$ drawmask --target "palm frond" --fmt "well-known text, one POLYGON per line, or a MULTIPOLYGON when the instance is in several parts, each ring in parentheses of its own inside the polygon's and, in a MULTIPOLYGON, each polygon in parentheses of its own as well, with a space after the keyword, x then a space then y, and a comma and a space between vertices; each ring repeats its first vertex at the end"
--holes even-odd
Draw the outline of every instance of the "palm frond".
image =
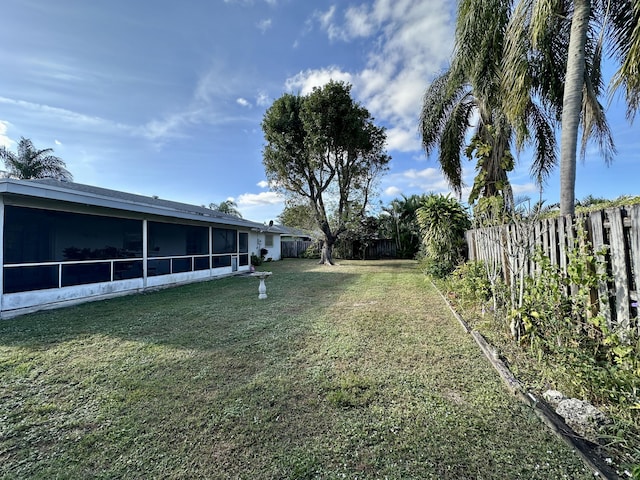
POLYGON ((464 94, 464 86, 456 81, 451 71, 447 71, 435 79, 428 88, 423 98, 423 104, 419 121, 419 128, 422 139, 422 144, 427 155, 431 154, 438 144, 452 110, 456 104, 464 94))
POLYGON ((524 115, 526 107, 531 101, 532 79, 529 69, 529 57, 528 53, 531 49, 527 32, 527 26, 530 20, 530 6, 531 0, 522 0, 517 6, 512 16, 506 32, 503 56, 503 73, 501 77, 503 96, 502 108, 514 129, 517 148, 521 148, 529 138, 529 133, 524 115))
POLYGON ((597 90, 592 83, 590 78, 586 77, 583 93, 582 119, 583 121, 583 132, 581 146, 581 154, 584 159, 588 142, 592 138, 594 138, 606 163, 610 164, 616 151, 610 128, 603 108, 598 99, 597 90))
POLYGON ((537 186, 541 186, 551 173, 558 163, 558 157, 556 137, 552 124, 544 111, 532 102, 528 107, 527 112, 527 117, 530 128, 535 132, 532 137, 535 154, 530 169, 531 176, 536 179, 537 186))
POLYGON ((460 196, 463 186, 461 154, 465 139, 465 136, 470 126, 469 122, 476 107, 470 94, 457 103, 451 111, 440 137, 439 152, 439 161, 443 175, 456 195, 460 196))
POLYGON ((640 0, 618 0, 611 3, 614 10, 611 16, 609 40, 611 41, 613 54, 617 57, 621 64, 619 69, 614 76, 611 83, 611 93, 620 89, 624 90, 627 103, 627 118, 632 119, 640 107, 640 0))

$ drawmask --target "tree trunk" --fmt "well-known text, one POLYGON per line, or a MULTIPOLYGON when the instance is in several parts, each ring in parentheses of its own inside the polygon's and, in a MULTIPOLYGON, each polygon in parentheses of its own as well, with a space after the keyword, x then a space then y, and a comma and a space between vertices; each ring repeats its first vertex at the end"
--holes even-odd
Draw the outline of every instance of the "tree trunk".
POLYGON ((573 215, 575 210, 575 191, 577 147, 578 132, 581 116, 585 66, 585 50, 586 38, 589 22, 591 0, 575 0, 568 51, 568 58, 563 100, 563 108, 561 122, 560 195, 560 209, 562 215, 573 215))
POLYGON ((334 265, 332 254, 333 245, 336 240, 330 241, 326 237, 322 247, 321 256, 319 264, 334 265))

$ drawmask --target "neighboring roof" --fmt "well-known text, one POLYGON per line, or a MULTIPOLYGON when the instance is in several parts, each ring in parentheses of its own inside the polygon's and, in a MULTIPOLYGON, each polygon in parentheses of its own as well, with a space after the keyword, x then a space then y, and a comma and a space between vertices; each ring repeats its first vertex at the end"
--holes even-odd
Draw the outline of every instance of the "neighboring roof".
POLYGON ((282 236, 303 237, 316 238, 322 236, 317 232, 311 232, 296 228, 280 225, 276 227, 282 231, 282 236))
POLYGON ((139 195, 71 182, 65 182, 52 179, 22 180, 12 179, 0 179, 0 194, 12 194, 31 197, 68 202, 100 207, 179 218, 236 226, 241 226, 262 231, 268 228, 261 223, 254 222, 237 217, 204 207, 139 195))

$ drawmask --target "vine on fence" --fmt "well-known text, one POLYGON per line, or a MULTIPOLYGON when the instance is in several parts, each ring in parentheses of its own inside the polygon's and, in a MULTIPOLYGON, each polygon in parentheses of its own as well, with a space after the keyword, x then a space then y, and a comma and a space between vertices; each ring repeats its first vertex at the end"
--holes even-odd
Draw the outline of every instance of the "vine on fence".
POLYGON ((610 282, 604 267, 606 248, 594 252, 583 227, 578 221, 574 247, 567 250, 567 265, 565 274, 540 250, 533 251, 531 259, 536 265, 536 273, 529 277, 522 274, 522 265, 512 259, 500 262, 469 262, 458 268, 450 278, 450 286, 459 300, 490 305, 497 318, 507 318, 509 325, 498 320, 491 325, 509 329, 508 333, 517 344, 532 354, 538 364, 537 369, 543 383, 556 386, 561 385, 565 393, 590 400, 601 405, 609 405, 616 416, 615 429, 608 434, 608 441, 629 468, 640 462, 640 336, 637 330, 607 321, 594 293, 599 286, 610 282), (508 286, 504 281, 504 273, 501 268, 510 268, 508 286))

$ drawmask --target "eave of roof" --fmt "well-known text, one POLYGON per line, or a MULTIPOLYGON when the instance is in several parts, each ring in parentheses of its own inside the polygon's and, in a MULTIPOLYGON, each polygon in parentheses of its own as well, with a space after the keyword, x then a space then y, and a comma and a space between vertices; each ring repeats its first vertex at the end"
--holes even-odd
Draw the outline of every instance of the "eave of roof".
POLYGON ((250 221, 203 207, 166 200, 81 184, 50 179, 28 180, 6 179, 0 179, 0 194, 11 194, 55 201, 59 201, 140 213, 169 217, 201 221, 205 222, 263 230, 266 228, 263 224, 250 221))

